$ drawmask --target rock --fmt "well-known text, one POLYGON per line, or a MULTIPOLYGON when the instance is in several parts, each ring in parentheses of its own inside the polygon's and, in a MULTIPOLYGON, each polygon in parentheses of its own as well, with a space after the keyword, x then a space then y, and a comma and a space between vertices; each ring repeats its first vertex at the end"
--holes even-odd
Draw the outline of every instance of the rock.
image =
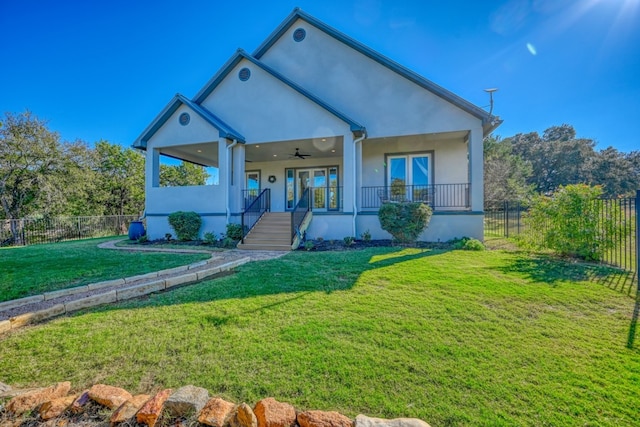
POLYGON ((147 425, 150 427, 154 427, 163 410, 164 404, 168 397, 173 393, 173 389, 166 389, 159 392, 142 406, 136 415, 136 419, 138 423, 147 425))
POLYGON ((355 422, 355 427, 430 427, 429 424, 419 419, 413 418, 398 418, 390 420, 370 417, 361 414, 356 417, 355 422))
POLYGON ((198 414, 209 400, 209 392, 205 389, 191 385, 187 385, 180 388, 173 393, 165 402, 165 407, 172 416, 179 417, 198 414))
POLYGON ((238 406, 230 418, 230 427, 258 427, 258 422, 256 416, 250 406, 245 403, 238 406))
POLYGON ((131 394, 122 388, 101 384, 96 384, 88 391, 89 397, 94 401, 111 409, 115 409, 122 405, 123 403, 132 398, 131 394))
POLYGON ((0 395, 5 394, 3 393, 7 392, 11 390, 11 387, 8 385, 1 382, 0 383, 0 395))
POLYGON ((71 386, 70 382, 61 382, 53 386, 28 392, 15 397, 7 404, 6 410, 18 416, 26 412, 34 409, 38 406, 47 401, 66 396, 69 392, 71 386))
POLYGON ((89 397, 88 390, 86 390, 81 393, 78 396, 72 403, 69 408, 69 409, 72 413, 77 414, 81 413, 84 409, 84 406, 88 403, 90 399, 89 397))
POLYGON ((277 401, 273 398, 266 398, 257 402, 256 406, 254 408, 254 412, 258 422, 258 427, 290 427, 294 425, 296 421, 296 413, 294 407, 287 403, 277 401))
POLYGON ((298 423, 300 427, 353 427, 353 421, 347 417, 337 412, 332 411, 328 412, 315 410, 300 412, 297 416, 298 423))
POLYGON ((143 394, 134 396, 130 399, 125 402, 112 414, 110 418, 110 422, 112 426, 130 419, 134 417, 137 413, 151 397, 150 395, 143 394))
POLYGON ((63 414, 70 405, 75 401, 78 396, 76 395, 72 395, 70 396, 62 397, 45 402, 41 406, 39 410, 39 415, 42 420, 47 420, 58 417, 63 414))
POLYGON ((229 402, 217 397, 210 399, 200 412, 198 419, 198 422, 204 424, 214 427, 222 427, 229 424, 229 419, 232 412, 236 405, 233 403, 229 402))

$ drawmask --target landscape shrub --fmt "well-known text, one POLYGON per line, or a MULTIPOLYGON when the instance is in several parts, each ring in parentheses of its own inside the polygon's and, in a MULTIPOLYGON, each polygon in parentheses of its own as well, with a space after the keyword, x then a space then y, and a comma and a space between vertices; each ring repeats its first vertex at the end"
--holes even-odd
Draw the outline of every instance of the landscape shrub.
POLYGON ((243 232, 241 224, 229 223, 226 227, 226 237, 236 241, 242 240, 243 236, 243 232))
POLYGON ((205 244, 212 245, 216 243, 217 241, 217 237, 215 233, 213 232, 205 232, 203 236, 203 241, 205 244))
POLYGON ((608 250, 616 246, 616 236, 621 235, 624 225, 619 206, 615 203, 606 207, 606 201, 601 199, 602 193, 601 187, 581 184, 560 186, 552 196, 538 196, 534 198, 526 221, 529 229, 524 238, 526 243, 533 247, 550 249, 561 255, 577 257, 587 260, 599 261, 603 259, 608 250))
POLYGON ((202 219, 196 212, 192 212, 176 211, 178 212, 171 213, 168 218, 169 223, 175 232, 178 239, 184 241, 196 240, 198 237, 199 231, 202 224, 202 219))
POLYGON ((384 202, 378 213, 379 220, 382 228, 391 234, 395 240, 404 243, 408 243, 415 242, 419 236, 427 227, 430 221, 432 214, 431 208, 425 204, 417 202, 384 202))
POLYGON ((362 233, 362 240, 366 242, 370 242, 372 240, 372 236, 369 229, 366 230, 366 231, 362 233))
POLYGON ((306 251, 310 251, 314 249, 315 246, 313 241, 309 240, 304 243, 304 247, 306 251))
POLYGON ((454 239, 449 243, 452 243, 453 248, 456 249, 479 251, 485 250, 484 244, 480 241, 476 239, 467 237, 464 237, 460 239, 454 239))
POLYGON ((354 244, 355 240, 355 238, 351 236, 347 236, 343 238, 343 239, 345 246, 350 246, 354 244))

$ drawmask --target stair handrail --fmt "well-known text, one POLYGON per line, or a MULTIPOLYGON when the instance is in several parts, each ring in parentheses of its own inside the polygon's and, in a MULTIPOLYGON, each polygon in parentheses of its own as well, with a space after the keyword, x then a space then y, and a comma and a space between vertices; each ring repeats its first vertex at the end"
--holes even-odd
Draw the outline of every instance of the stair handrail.
POLYGON ((295 239, 300 233, 300 228, 304 221, 308 213, 312 210, 311 201, 311 195, 310 188, 306 188, 298 201, 296 205, 291 213, 291 224, 292 244, 295 239))
POLYGON ((260 193, 242 213, 241 218, 242 236, 241 240, 244 244, 246 235, 253 229, 264 213, 270 211, 270 189, 266 188, 260 193))

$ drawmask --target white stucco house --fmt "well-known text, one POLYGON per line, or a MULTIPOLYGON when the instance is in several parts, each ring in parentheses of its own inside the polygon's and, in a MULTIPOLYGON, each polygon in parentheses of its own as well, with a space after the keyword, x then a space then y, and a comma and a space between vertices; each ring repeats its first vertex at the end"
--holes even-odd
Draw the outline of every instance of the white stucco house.
MULTIPOLYGON (((441 241, 464 236, 483 238, 483 138, 499 125, 502 120, 378 53, 302 11, 296 8, 252 54, 239 49, 191 100, 177 93, 134 142, 133 146, 146 151, 146 219, 149 238, 161 238, 171 231, 166 217, 177 210, 198 212, 203 219, 202 231, 224 232, 227 223, 244 223, 247 230, 257 222, 265 231, 266 217, 258 219, 264 210, 280 218, 266 227, 285 235, 290 246, 302 225, 310 238, 341 239, 347 236, 359 237, 367 230, 375 240, 391 238, 379 225, 377 210, 387 200, 414 200, 430 204, 435 214, 420 240, 441 241), (218 181, 213 185, 182 187, 161 187, 159 178, 160 160, 163 155, 218 169, 218 181)), ((277 244, 273 235, 262 244, 277 244)))

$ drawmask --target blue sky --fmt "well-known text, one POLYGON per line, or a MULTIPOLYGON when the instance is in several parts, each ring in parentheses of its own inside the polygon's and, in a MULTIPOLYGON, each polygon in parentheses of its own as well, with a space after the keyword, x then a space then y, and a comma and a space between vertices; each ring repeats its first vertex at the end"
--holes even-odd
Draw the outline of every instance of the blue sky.
POLYGON ((102 139, 129 146, 177 91, 191 98, 240 46, 251 53, 296 6, 335 28, 479 106, 488 108, 488 96, 482 89, 496 87, 494 112, 505 120, 496 133, 504 137, 520 132, 541 131, 552 125, 568 123, 575 127, 579 136, 596 140, 598 150, 611 145, 624 152, 640 148, 640 0, 566 0, 448 1, 355 0, 244 1, 64 1, 0 0, 0 35, 3 45, 0 55, 0 113, 30 110, 43 119, 66 140, 82 139, 90 143, 102 139))

